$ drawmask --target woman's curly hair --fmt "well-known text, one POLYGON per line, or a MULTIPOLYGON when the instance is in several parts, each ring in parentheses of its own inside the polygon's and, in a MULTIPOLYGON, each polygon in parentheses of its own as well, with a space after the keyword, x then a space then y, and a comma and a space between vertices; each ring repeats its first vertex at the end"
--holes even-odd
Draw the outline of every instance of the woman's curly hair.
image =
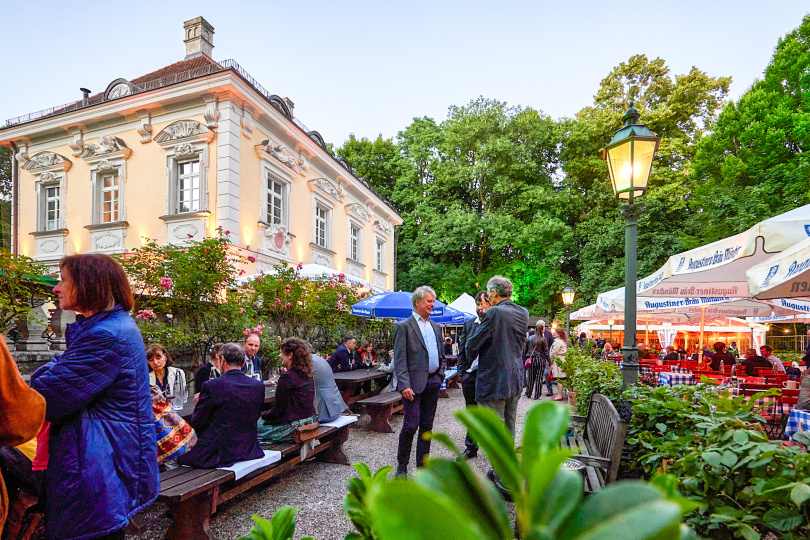
POLYGON ((295 369, 309 377, 312 371, 312 360, 310 344, 305 340, 295 337, 291 337, 284 340, 281 344, 280 348, 283 353, 291 356, 290 369, 295 369))

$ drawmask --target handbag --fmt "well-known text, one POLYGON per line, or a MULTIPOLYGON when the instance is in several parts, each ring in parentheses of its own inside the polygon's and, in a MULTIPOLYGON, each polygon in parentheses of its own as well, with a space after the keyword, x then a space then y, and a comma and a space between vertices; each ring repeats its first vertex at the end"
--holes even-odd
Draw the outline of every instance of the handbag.
POLYGON ((297 444, 301 444, 312 439, 316 438, 319 432, 319 422, 314 422, 299 426, 294 428, 292 435, 293 442, 297 444))

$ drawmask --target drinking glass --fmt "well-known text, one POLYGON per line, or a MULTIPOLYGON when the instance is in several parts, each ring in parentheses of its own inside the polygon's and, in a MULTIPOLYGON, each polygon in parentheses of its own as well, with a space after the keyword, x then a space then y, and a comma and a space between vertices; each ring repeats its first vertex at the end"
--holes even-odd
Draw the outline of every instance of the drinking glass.
POLYGON ((172 406, 173 410, 182 410, 184 402, 183 397, 183 385, 182 385, 179 377, 177 377, 174 382, 172 390, 173 398, 172 402, 172 406))

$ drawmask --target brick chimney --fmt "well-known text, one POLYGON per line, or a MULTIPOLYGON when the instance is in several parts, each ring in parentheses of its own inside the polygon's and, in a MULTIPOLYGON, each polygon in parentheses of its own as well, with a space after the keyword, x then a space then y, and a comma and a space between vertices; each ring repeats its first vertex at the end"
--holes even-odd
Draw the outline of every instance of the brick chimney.
POLYGON ((184 41, 186 49, 185 61, 204 54, 212 58, 213 40, 214 28, 201 16, 184 22, 184 41))

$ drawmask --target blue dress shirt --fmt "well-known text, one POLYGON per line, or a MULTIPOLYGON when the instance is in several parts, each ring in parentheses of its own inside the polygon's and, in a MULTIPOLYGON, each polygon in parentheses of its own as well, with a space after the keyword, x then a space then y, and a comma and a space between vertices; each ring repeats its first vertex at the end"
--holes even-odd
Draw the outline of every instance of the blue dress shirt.
POLYGON ((413 316, 416 320, 421 332, 427 348, 429 359, 429 367, 428 372, 432 374, 436 372, 439 368, 439 350, 435 332, 428 319, 424 319, 414 311, 413 316))

